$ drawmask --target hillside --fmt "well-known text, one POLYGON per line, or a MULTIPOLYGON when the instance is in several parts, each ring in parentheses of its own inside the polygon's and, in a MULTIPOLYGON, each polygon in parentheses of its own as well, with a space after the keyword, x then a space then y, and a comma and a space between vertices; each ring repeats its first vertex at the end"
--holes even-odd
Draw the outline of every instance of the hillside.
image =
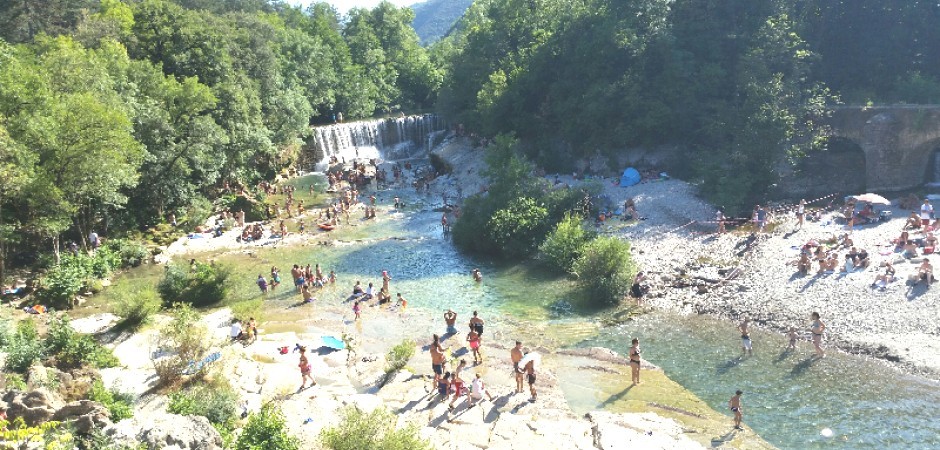
POLYGON ((431 44, 446 35, 453 25, 463 14, 472 3, 472 0, 429 0, 411 6, 415 13, 415 18, 412 24, 420 39, 422 45, 431 44))

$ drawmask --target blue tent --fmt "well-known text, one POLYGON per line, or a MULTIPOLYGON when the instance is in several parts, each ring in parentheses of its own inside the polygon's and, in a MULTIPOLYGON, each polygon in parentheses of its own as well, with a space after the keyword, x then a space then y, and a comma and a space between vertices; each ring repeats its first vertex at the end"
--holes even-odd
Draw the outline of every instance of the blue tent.
POLYGON ((641 180, 641 175, 634 167, 630 167, 625 169, 621 178, 620 183, 620 187, 627 187, 632 186, 638 184, 641 180))

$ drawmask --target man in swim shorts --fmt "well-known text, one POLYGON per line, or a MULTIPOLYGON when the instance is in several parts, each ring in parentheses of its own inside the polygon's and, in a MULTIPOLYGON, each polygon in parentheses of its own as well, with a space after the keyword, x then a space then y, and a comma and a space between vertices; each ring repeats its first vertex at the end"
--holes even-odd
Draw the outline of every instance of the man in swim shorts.
POLYGON ((531 396, 530 402, 535 402, 537 398, 537 393, 534 385, 536 381, 536 375, 534 367, 534 360, 527 362, 524 368, 527 378, 528 383, 530 390, 531 396))
MULTIPOLYGON (((445 359, 444 349, 441 345, 439 336, 435 334, 433 337, 430 347, 430 352, 432 363, 432 370, 435 375, 444 375, 443 366, 445 359)), ((432 391, 434 387, 432 386, 432 391)))
POLYGON ((737 390, 735 394, 729 401, 729 406, 731 410, 734 414, 734 424, 735 429, 742 430, 741 424, 743 419, 741 402, 740 399, 743 393, 741 390, 737 390))
POLYGON ((523 358, 522 343, 521 341, 516 341, 515 346, 511 350, 511 359, 513 366, 513 370, 516 383, 516 388, 515 393, 523 393, 523 380, 524 376, 523 370, 519 366, 519 361, 523 358))
POLYGON ((741 333, 742 347, 742 352, 749 357, 752 353, 752 344, 751 340, 749 336, 749 320, 746 316, 742 323, 738 327, 738 329, 741 333))
POLYGON ((472 318, 470 319, 469 326, 471 330, 476 331, 477 334, 481 339, 482 337, 484 327, 484 323, 483 319, 479 318, 477 311, 473 311, 472 318))

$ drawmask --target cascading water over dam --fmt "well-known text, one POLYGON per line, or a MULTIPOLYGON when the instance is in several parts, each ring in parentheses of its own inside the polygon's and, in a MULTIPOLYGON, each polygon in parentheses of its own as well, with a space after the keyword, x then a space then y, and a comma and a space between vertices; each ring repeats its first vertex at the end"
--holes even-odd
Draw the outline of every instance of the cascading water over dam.
POLYGON ((313 154, 308 156, 309 160, 321 169, 333 157, 339 160, 350 160, 358 158, 374 158, 393 159, 407 157, 419 150, 429 152, 435 137, 447 130, 446 123, 435 114, 409 116, 343 123, 314 127, 313 132, 314 143, 313 154))

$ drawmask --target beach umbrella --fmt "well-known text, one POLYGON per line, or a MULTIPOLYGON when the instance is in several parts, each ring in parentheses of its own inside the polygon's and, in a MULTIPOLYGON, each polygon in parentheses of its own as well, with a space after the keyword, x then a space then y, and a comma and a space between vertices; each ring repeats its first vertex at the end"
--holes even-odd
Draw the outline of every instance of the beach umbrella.
POLYGON ((860 202, 864 202, 874 204, 889 205, 892 203, 884 197, 880 195, 872 193, 864 193, 866 194, 857 195, 850 197, 860 202))

